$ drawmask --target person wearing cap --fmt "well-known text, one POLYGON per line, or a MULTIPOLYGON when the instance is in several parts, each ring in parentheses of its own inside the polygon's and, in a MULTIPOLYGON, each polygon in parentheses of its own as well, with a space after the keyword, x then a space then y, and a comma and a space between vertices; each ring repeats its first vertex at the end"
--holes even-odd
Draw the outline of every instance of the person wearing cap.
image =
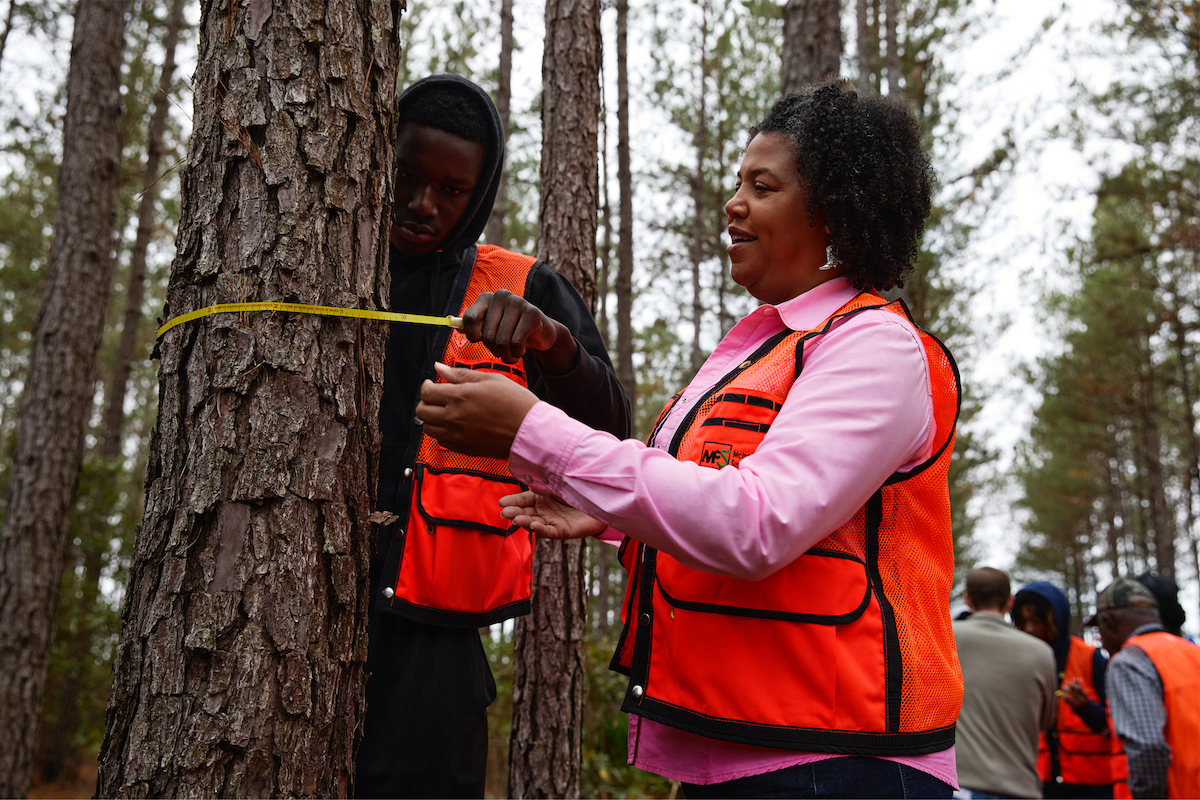
POLYGON ((1134 579, 1151 591, 1158 603, 1160 621, 1166 631, 1176 636, 1183 637, 1182 626, 1186 619, 1186 613, 1178 599, 1178 587, 1174 580, 1163 576, 1147 572, 1139 575, 1134 579))
POLYGON ((1104 648, 1110 653, 1106 681, 1113 731, 1123 744, 1128 773, 1126 784, 1117 771, 1114 797, 1200 798, 1200 648, 1165 631, 1160 622, 1157 599, 1144 585, 1130 578, 1119 578, 1098 594, 1095 614, 1085 624, 1098 626, 1104 648))
POLYGON ((964 680, 964 701, 957 725, 956 748, 959 783, 974 798, 1015 797, 1041 797, 1041 785, 1036 766, 1039 733, 1051 727, 1054 723, 1056 679, 1054 655, 1050 645, 1015 629, 1003 618, 1014 604, 1009 577, 998 569, 982 567, 967 574, 965 599, 973 613, 970 618, 952 623, 964 680))
POLYGON ((1045 798, 1104 798, 1112 796, 1113 743, 1106 714, 1105 675, 1107 661, 1102 652, 1071 633, 1070 604, 1065 594, 1050 582, 1040 581, 1029 584, 1016 593, 1011 616, 1016 627, 1050 645, 1054 650, 1058 695, 1055 726, 1039 736, 1038 769, 1045 798))
POLYGON ((488 743, 486 709, 497 693, 478 628, 529 612, 533 537, 501 517, 497 498, 523 488, 500 459, 462 457, 437 446, 414 416, 422 381, 435 378, 435 362, 504 375, 574 418, 622 437, 629 432, 630 408, 587 306, 564 277, 542 261, 492 245, 475 245, 493 208, 503 166, 504 138, 499 116, 486 91, 461 77, 440 74, 412 84, 397 100, 396 174, 390 254, 390 307, 394 312, 463 317, 462 331, 399 323, 391 325, 380 414, 381 447, 378 506, 383 518, 371 567, 365 716, 354 790, 358 797, 483 797, 488 743))

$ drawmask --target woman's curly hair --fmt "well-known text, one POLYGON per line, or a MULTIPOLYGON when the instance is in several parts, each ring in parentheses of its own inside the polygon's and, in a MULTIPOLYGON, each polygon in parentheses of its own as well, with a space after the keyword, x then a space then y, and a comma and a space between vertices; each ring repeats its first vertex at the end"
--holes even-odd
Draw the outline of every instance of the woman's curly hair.
POLYGON ((797 169, 808 196, 808 217, 811 225, 818 210, 824 213, 836 261, 846 265, 844 274, 855 288, 884 290, 903 285, 911 269, 931 206, 931 195, 935 177, 922 142, 920 127, 904 103, 876 94, 862 98, 842 79, 832 78, 779 100, 762 122, 750 129, 748 141, 761 133, 777 132, 787 137, 795 149, 797 169))

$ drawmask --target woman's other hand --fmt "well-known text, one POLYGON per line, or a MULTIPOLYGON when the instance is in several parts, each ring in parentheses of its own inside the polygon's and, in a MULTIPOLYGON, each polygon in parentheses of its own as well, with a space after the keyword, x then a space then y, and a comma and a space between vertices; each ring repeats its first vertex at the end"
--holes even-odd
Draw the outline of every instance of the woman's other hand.
POLYGON ((597 535, 607 528, 606 524, 552 496, 544 496, 532 491, 526 491, 522 493, 504 496, 500 500, 502 516, 540 536, 555 539, 577 539, 597 535))
POLYGON ((507 459, 512 443, 527 413, 538 401, 534 393, 500 374, 452 368, 439 363, 434 367, 445 383, 437 383, 427 380, 422 384, 416 415, 425 425, 425 431, 444 447, 467 455, 507 459))

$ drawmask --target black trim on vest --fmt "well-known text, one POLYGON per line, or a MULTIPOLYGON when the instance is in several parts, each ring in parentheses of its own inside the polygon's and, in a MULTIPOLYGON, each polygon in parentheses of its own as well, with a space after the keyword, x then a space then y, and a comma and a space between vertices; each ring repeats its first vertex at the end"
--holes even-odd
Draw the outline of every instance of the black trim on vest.
POLYGON ((727 374, 699 398, 681 421, 672 439, 668 451, 673 457, 678 457, 678 452, 684 435, 691 426, 700 410, 708 400, 758 360, 764 357, 789 336, 793 335, 796 331, 785 329, 764 342, 754 353, 727 374))
MULTIPOLYGON (((631 627, 636 627, 634 617, 633 600, 637 593, 631 589, 625 602, 624 617, 625 621, 614 650, 614 654, 610 662, 609 669, 630 677, 631 669, 620 663, 620 657, 631 627)), ((635 552, 633 568, 629 576, 630 585, 633 586, 635 581, 640 580, 640 559, 635 552)), ((643 545, 626 536, 617 552, 620 558, 623 548, 631 545, 641 549, 643 545)))
POLYGON ((866 534, 868 575, 880 608, 884 640, 886 730, 891 733, 898 733, 902 701, 903 675, 903 663, 894 611, 884 591, 878 563, 879 551, 879 531, 882 520, 882 490, 877 490, 866 503, 866 534))
POLYGON ((749 422, 730 418, 710 417, 701 422, 701 427, 712 426, 731 428, 755 432, 766 433, 771 427, 771 423, 749 422))
POLYGON ((844 754, 876 756, 922 755, 946 750, 955 744, 955 725, 918 733, 834 731, 731 721, 705 715, 651 698, 633 698, 627 694, 621 710, 705 737, 766 747, 844 754))
POLYGON ((634 686, 640 686, 643 690, 648 683, 651 645, 651 631, 653 623, 653 594, 657 551, 642 544, 641 558, 638 617, 634 626, 635 636, 633 651, 631 657, 630 683, 626 695, 625 703, 636 703, 645 699, 644 694, 640 697, 633 695, 634 686))
POLYGON ((888 486, 918 475, 934 464, 943 453, 953 442, 961 412, 962 396, 961 377, 957 363, 948 349, 938 338, 918 327, 914 322, 914 327, 923 335, 935 342, 945 355, 953 373, 955 383, 956 401, 955 417, 950 427, 950 433, 934 454, 925 462, 906 473, 896 473, 885 482, 883 486, 888 486))
POLYGON ((766 408, 778 411, 782 409, 782 404, 767 398, 757 396, 738 393, 724 393, 714 399, 714 403, 727 402, 733 402, 766 408))
POLYGON ((501 622, 515 617, 529 614, 531 610, 531 599, 515 601, 482 614, 438 609, 419 605, 396 597, 389 601, 388 610, 417 622, 445 627, 460 628, 477 628, 501 622))
MULTIPOLYGON (((684 610, 742 617, 824 625, 839 625, 851 623, 861 617, 869 605, 872 591, 870 578, 860 605, 853 611, 839 615, 824 615, 753 608, 680 600, 668 594, 657 576, 655 581, 660 594, 669 605, 684 610)), ((835 551, 810 549, 804 555, 815 555, 822 557, 843 558, 866 566, 861 560, 849 554, 835 551)))

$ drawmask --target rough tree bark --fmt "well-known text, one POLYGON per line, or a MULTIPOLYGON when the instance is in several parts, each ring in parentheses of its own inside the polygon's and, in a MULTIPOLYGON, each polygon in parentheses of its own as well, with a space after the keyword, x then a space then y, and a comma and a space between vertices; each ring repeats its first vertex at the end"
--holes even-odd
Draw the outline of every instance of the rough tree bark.
POLYGON ((614 287, 616 296, 617 362, 616 366, 617 376, 626 392, 636 416, 636 378, 633 365, 632 305, 633 239, 632 184, 629 123, 630 117, 628 67, 628 0, 617 0, 616 50, 618 101, 618 138, 617 142, 619 205, 618 209, 620 237, 617 250, 617 271, 614 287))
POLYGON ((82 458, 85 424, 93 402, 93 375, 112 283, 120 151, 120 72, 127 3, 104 0, 81 0, 77 9, 72 42, 62 160, 59 172, 57 222, 40 316, 34 336, 17 429, 18 443, 12 466, 8 508, 0 544, 0 728, 7 746, 0 748, 0 797, 25 797, 39 740, 40 718, 74 488, 82 458))
MULTIPOLYGON (((536 547, 533 568, 533 607, 531 615, 519 619, 515 627, 512 737, 510 755, 509 795, 514 798, 553 797, 576 798, 580 791, 582 723, 585 682, 583 642, 586 613, 586 575, 584 542, 541 540, 536 547)), ((540 172, 539 234, 538 255, 566 275, 593 309, 595 302, 596 214, 598 204, 597 133, 599 110, 600 0, 547 0, 542 76, 543 82, 542 114, 543 144, 540 172)))
MULTIPOLYGON (((500 19, 500 54, 495 102, 506 137, 510 131, 510 115, 512 56, 514 45, 513 22, 513 0, 501 0, 500 19)), ((503 245, 505 216, 507 212, 507 161, 503 167, 498 192, 486 226, 485 233, 487 243, 503 245)))
MULTIPOLYGON (((173 328, 160 341, 160 410, 149 459, 146 508, 131 568, 97 786, 100 796, 348 796, 363 700, 368 564, 378 457, 378 406, 383 377, 385 324, 296 314, 213 315, 173 328)), ((165 312, 167 318, 217 303, 268 300, 363 308, 384 308, 393 151, 393 117, 401 5, 393 0, 298 0, 282 5, 256 0, 243 5, 207 0, 202 7, 189 164, 182 177, 183 208, 165 312)))
POLYGON ((119 457, 125 417, 124 406, 142 314, 142 305, 144 301, 147 251, 155 229, 156 202, 167 117, 171 104, 170 87, 175 70, 175 54, 183 24, 184 0, 173 0, 171 13, 163 39, 164 59, 147 137, 147 153, 143 176, 143 188, 138 210, 138 221, 135 238, 130 257, 130 270, 122 330, 110 384, 107 393, 107 402, 99 451, 101 457, 111 459, 119 457))
POLYGON ((784 30, 781 54, 781 88, 784 95, 799 92, 804 86, 817 82, 830 75, 839 75, 841 58, 844 49, 841 25, 842 0, 787 0, 783 12, 784 30))

